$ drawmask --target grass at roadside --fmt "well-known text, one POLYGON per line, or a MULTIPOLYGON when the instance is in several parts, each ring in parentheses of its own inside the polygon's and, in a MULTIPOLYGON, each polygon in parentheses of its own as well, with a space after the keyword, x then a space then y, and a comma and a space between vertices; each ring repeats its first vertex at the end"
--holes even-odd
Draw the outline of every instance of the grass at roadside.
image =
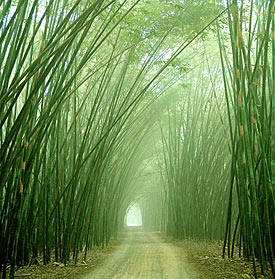
MULTIPOLYGON (((243 258, 235 257, 232 259, 222 259, 222 252, 223 242, 198 241, 188 240, 181 240, 179 241, 173 240, 160 234, 160 235, 165 241, 182 248, 187 260, 197 272, 198 276, 198 279, 254 279, 252 262, 245 261, 243 258)), ((123 238, 123 234, 116 239, 113 239, 108 247, 102 248, 95 248, 88 253, 87 259, 86 263, 82 261, 83 255, 80 255, 78 265, 74 265, 72 260, 68 265, 65 266, 61 264, 52 262, 51 264, 45 266, 41 264, 37 265, 34 265, 17 270, 15 278, 22 279, 28 278, 33 279, 82 279, 86 274, 90 273, 95 269, 103 264, 104 260, 114 251, 118 248, 123 238)), ((272 275, 261 276, 259 271, 259 278, 264 279, 273 278, 272 275)))
MULTIPOLYGON (((198 272, 199 276, 198 279, 251 279, 255 278, 253 274, 253 263, 237 256, 231 259, 226 258, 222 258, 222 252, 223 242, 198 241, 186 240, 181 241, 173 241, 174 245, 181 246, 186 254, 188 262, 190 262, 198 272)), ((265 276, 260 275, 260 267, 258 264, 258 278, 273 278, 271 272, 265 276)))
POLYGON ((120 242, 120 238, 111 240, 108 247, 103 248, 97 247, 89 251, 87 256, 87 260, 85 261, 82 260, 84 256, 82 252, 79 256, 79 260, 78 264, 74 264, 73 261, 69 262, 66 266, 60 263, 53 262, 47 265, 40 264, 36 265, 32 265, 28 267, 21 268, 16 271, 15 277, 18 279, 24 279, 28 278, 33 279, 75 279, 79 278, 80 279, 93 270, 97 267, 101 265, 104 260, 110 254, 119 246, 120 242))

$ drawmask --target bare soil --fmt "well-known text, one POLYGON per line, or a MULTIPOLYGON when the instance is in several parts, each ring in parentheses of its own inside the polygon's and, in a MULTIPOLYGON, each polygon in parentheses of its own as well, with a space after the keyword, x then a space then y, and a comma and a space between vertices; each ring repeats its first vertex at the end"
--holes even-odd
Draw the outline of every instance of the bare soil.
MULTIPOLYGON (((190 240, 179 241, 175 241, 163 236, 157 232, 144 232, 137 228, 133 228, 123 233, 119 239, 111 242, 111 245, 104 249, 100 248, 95 249, 90 252, 86 262, 80 262, 78 265, 70 264, 66 266, 56 263, 47 266, 39 265, 18 270, 16 274, 17 278, 22 279, 28 278, 35 279, 94 279, 106 279, 110 278, 115 279, 137 279, 135 278, 150 279, 166 278, 173 279, 243 279, 254 279, 252 263, 239 258, 233 259, 224 259, 221 257, 222 243, 214 242, 199 241, 195 242, 190 240)), ((273 278, 270 274, 258 278, 273 278)))
POLYGON ((124 240, 118 249, 109 257, 98 268, 82 279, 102 278, 111 279, 129 279, 140 278, 144 279, 159 278, 173 278, 175 279, 180 278, 193 279, 197 278, 196 272, 188 262, 182 248, 174 245, 168 242, 157 233, 148 233, 137 230, 127 233, 124 240))
POLYGON ((84 257, 84 253, 80 253, 79 260, 78 264, 74 264, 72 261, 65 266, 61 263, 53 262, 51 264, 45 265, 41 263, 37 265, 32 265, 28 267, 21 268, 16 271, 15 276, 16 279, 75 279, 82 278, 85 274, 89 274, 93 270, 107 257, 119 247, 120 243, 120 239, 113 239, 108 247, 103 248, 99 247, 96 247, 89 251, 86 261, 83 261, 84 257))

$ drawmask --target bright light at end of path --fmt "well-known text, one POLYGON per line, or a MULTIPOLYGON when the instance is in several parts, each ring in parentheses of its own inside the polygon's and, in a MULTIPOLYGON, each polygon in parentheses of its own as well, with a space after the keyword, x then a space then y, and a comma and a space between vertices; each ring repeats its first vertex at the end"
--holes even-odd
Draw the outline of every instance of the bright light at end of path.
POLYGON ((142 226, 142 217, 140 208, 138 204, 135 204, 128 208, 126 216, 126 224, 128 227, 131 226, 142 226))

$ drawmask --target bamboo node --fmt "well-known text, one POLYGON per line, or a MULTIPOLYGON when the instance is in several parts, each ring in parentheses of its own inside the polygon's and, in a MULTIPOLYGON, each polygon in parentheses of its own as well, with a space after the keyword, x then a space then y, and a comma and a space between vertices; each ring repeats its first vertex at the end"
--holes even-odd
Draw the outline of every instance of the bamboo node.
POLYGON ((26 168, 26 164, 25 160, 22 164, 22 170, 25 170, 26 168))
POLYGON ((240 70, 238 69, 236 69, 236 76, 239 80, 240 76, 240 70))
POLYGON ((25 149, 26 148, 28 147, 28 143, 26 135, 24 135, 23 143, 25 149))
POLYGON ((244 126, 242 125, 240 125, 240 135, 244 135, 244 126))
POLYGON ((238 95, 238 106, 241 107, 242 105, 242 97, 240 92, 238 95))
POLYGON ((19 193, 23 193, 23 184, 21 180, 20 182, 19 193))

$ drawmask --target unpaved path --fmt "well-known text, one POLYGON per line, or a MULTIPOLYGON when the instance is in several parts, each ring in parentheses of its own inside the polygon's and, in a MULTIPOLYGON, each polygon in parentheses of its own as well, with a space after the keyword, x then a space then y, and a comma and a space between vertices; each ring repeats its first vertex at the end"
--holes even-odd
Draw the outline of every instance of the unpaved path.
POLYGON ((137 279, 135 278, 150 279, 166 278, 173 279, 193 279, 197 278, 195 272, 186 261, 183 248, 174 246, 172 243, 169 243, 164 240, 156 233, 148 233, 136 230, 131 230, 125 233, 125 238, 120 247, 105 260, 101 266, 100 266, 83 279, 98 279, 102 278, 106 279, 110 278, 115 279, 137 279))

